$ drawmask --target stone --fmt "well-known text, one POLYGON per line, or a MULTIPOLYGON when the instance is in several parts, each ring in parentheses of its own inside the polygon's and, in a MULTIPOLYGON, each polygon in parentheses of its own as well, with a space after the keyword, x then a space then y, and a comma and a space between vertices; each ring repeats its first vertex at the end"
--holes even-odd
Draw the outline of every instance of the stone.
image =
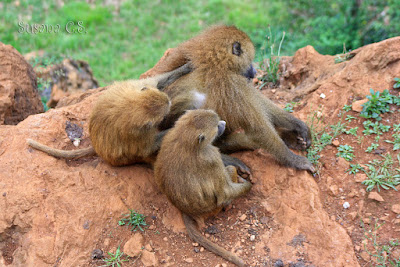
POLYGON ((142 249, 144 245, 144 239, 142 234, 140 233, 135 233, 125 244, 122 250, 123 252, 131 257, 135 257, 139 255, 142 251, 142 249))
POLYGON ((394 213, 399 214, 400 214, 400 204, 394 204, 391 209, 394 213))
POLYGON ((239 218, 240 221, 242 221, 246 220, 246 214, 242 214, 239 218))
POLYGON ((158 266, 158 261, 156 256, 155 253, 147 251, 148 250, 143 250, 141 255, 140 259, 144 266, 148 267, 153 266, 158 266))
POLYGON ((375 192, 370 192, 368 196, 369 199, 375 200, 379 202, 383 202, 384 200, 383 198, 379 193, 375 192))
POLYGON ((364 98, 366 99, 364 99, 357 101, 353 102, 352 105, 352 110, 357 112, 359 113, 363 110, 363 106, 362 105, 366 103, 367 101, 368 103, 368 99, 364 98))
POLYGON ((340 144, 339 140, 336 139, 332 141, 332 145, 336 147, 338 147, 340 144))
POLYGON ((371 257, 368 252, 364 251, 363 251, 359 254, 360 256, 364 261, 369 262, 371 259, 371 257))
POLYGON ((193 261, 193 258, 185 258, 184 261, 188 263, 193 263, 194 259, 193 261))
POLYGON ((33 69, 19 52, 10 45, 6 45, 0 42, 0 125, 15 125, 22 121, 30 115, 35 114, 42 113, 44 109, 37 87, 37 78, 33 69))

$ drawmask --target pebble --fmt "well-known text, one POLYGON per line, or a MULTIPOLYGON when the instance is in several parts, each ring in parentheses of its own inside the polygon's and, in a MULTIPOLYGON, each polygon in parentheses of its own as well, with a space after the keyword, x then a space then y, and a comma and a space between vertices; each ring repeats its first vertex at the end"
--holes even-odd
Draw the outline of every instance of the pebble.
POLYGON ((246 214, 244 214, 240 216, 239 219, 241 221, 247 220, 246 219, 246 214))
POLYGON ((193 258, 187 258, 186 257, 185 262, 189 263, 193 263, 193 258))
POLYGON ((356 101, 352 103, 352 110, 360 113, 363 109, 362 105, 368 101, 368 99, 361 99, 363 100, 356 101))
POLYGON ((343 208, 348 209, 350 207, 350 203, 348 202, 344 202, 343 204, 343 208))
POLYGON ((164 236, 163 241, 167 242, 169 240, 167 239, 169 238, 165 237, 164 236))
POLYGON ((364 251, 363 250, 360 254, 361 257, 364 261, 369 262, 371 257, 370 256, 368 253, 369 252, 364 251))
POLYGON ((371 192, 370 194, 369 192, 368 198, 374 200, 378 201, 379 202, 383 202, 384 200, 382 196, 381 196, 376 192, 371 192))
POLYGON ((251 235, 250 237, 250 241, 254 241, 255 239, 255 235, 251 235))
POLYGON ((325 99, 326 97, 327 96, 323 93, 321 93, 320 96, 320 98, 325 99))
POLYGON ((336 147, 338 147, 340 144, 340 142, 336 139, 332 141, 332 145, 336 147))
POLYGON ((400 214, 400 204, 396 204, 392 206, 392 211, 397 214, 400 214))

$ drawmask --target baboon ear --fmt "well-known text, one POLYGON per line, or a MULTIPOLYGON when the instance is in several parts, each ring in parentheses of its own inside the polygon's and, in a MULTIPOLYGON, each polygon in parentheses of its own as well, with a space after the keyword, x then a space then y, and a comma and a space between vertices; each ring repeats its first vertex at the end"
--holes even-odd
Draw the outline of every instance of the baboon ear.
POLYGON ((141 88, 141 91, 144 91, 148 89, 145 85, 144 87, 141 88))
POLYGON ((240 56, 243 52, 241 48, 241 46, 240 42, 234 42, 232 48, 232 53, 235 55, 240 56))
POLYGON ((198 141, 200 145, 205 139, 205 136, 202 134, 201 133, 198 137, 198 141))

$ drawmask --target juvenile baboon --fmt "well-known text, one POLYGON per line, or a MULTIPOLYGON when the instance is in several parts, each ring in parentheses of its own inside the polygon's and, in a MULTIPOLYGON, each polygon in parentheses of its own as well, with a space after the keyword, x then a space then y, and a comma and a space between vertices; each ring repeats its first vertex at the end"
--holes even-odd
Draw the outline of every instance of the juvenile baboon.
POLYGON ((227 205, 233 200, 247 193, 251 188, 251 183, 237 175, 236 168, 232 166, 224 167, 219 149, 212 145, 213 140, 222 134, 225 128, 225 121, 220 121, 217 114, 210 110, 193 110, 187 112, 179 118, 174 127, 165 135, 154 166, 156 182, 161 190, 168 198, 182 213, 184 222, 190 238, 212 252, 240 266, 245 266, 243 260, 202 236, 196 226, 196 221, 201 220, 206 216, 227 205))
MULTIPOLYGON (((195 89, 206 94, 206 103, 203 108, 214 110, 219 115, 221 119, 227 121, 228 125, 224 135, 218 141, 217 146, 225 153, 248 149, 263 148, 272 154, 282 164, 299 169, 314 171, 312 164, 304 157, 293 153, 285 143, 289 144, 291 148, 308 148, 311 144, 310 130, 306 124, 278 107, 271 101, 263 96, 243 75, 250 71, 255 52, 254 45, 246 34, 233 26, 214 26, 195 37, 183 43, 176 48, 172 49, 169 56, 157 65, 155 71, 158 73, 179 67, 189 61, 193 64, 194 71, 187 75, 182 77, 163 90, 172 98, 172 109, 174 109, 174 98, 191 90, 195 89)), ((172 126, 174 119, 174 114, 170 113, 162 124, 172 126)))
MULTIPOLYGON (((41 144, 31 139, 27 140, 29 145, 37 149, 59 158, 76 158, 93 154, 97 154, 113 166, 119 166, 142 162, 150 163, 154 162, 155 152, 159 150, 161 140, 166 131, 159 131, 158 126, 170 110, 170 101, 167 95, 159 90, 167 86, 180 77, 192 71, 190 64, 186 64, 174 71, 151 78, 140 80, 131 80, 114 83, 99 97, 91 113, 89 125, 89 131, 92 147, 70 151, 55 149, 41 144)), ((187 109, 199 108, 204 102, 205 96, 193 90, 189 93, 176 97, 175 102, 187 109)))

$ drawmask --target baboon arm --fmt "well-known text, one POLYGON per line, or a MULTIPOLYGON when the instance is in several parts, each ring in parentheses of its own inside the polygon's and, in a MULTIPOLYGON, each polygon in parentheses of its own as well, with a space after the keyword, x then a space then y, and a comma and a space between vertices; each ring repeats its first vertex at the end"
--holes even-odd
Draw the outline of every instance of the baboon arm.
POLYGON ((311 132, 308 126, 302 121, 275 105, 273 102, 266 98, 262 98, 262 103, 265 111, 264 112, 268 113, 271 119, 274 126, 278 128, 284 128, 280 132, 281 137, 285 140, 286 143, 291 143, 294 135, 301 138, 303 140, 299 140, 300 144, 292 144, 291 147, 295 148, 299 147, 308 148, 311 144, 311 132))
POLYGON ((155 151, 158 151, 160 149, 162 141, 165 136, 168 132, 170 130, 162 130, 164 131, 160 131, 156 136, 154 145, 155 151))
POLYGON ((184 75, 188 74, 189 73, 193 70, 192 64, 190 62, 174 70, 164 74, 160 75, 160 79, 159 79, 157 84, 157 88, 162 91, 171 84, 184 75))

